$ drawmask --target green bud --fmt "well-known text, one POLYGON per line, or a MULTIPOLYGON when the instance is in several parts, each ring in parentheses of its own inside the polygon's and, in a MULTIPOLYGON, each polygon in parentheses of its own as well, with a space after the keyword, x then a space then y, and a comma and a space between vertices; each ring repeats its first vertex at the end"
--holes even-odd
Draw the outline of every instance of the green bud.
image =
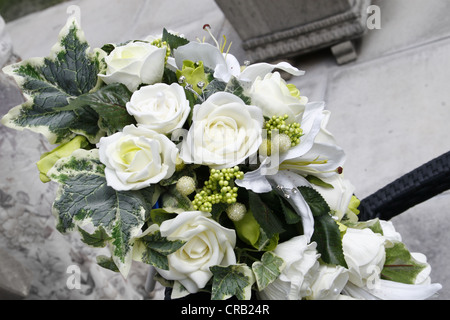
POLYGON ((260 236, 260 226, 254 217, 252 212, 249 209, 242 218, 241 220, 237 221, 233 221, 238 236, 241 240, 250 245, 255 246, 260 236))
POLYGON ((193 88, 198 94, 202 94, 202 90, 197 85, 199 82, 204 84, 203 88, 209 84, 206 74, 204 70, 203 62, 199 60, 198 65, 192 61, 188 60, 184 60, 183 63, 182 70, 177 70, 176 73, 178 80, 182 75, 185 79, 185 82, 191 84, 193 88))
POLYGON ((70 141, 66 143, 62 144, 51 151, 43 154, 40 159, 37 163, 37 167, 40 172, 40 177, 41 181, 45 183, 50 181, 49 176, 48 178, 47 173, 54 165, 59 159, 70 156, 75 150, 86 148, 89 144, 88 140, 83 136, 77 136, 70 141))

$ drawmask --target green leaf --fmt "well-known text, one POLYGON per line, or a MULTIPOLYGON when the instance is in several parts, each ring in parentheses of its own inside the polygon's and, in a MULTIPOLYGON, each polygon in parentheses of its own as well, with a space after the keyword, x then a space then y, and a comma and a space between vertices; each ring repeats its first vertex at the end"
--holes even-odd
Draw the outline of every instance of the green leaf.
POLYGON ((119 269, 113 260, 113 258, 102 255, 98 256, 96 258, 98 265, 99 265, 104 268, 115 272, 119 272, 119 269))
POLYGON ((249 203, 249 208, 252 212, 255 219, 259 224, 266 234, 268 238, 272 238, 275 234, 280 233, 284 231, 283 225, 277 216, 261 198, 265 195, 255 193, 251 191, 248 191, 249 203))
POLYGON ((303 197, 308 204, 311 210, 314 217, 318 217, 330 213, 331 210, 329 206, 323 198, 317 191, 310 187, 299 187, 298 189, 301 193, 303 197))
POLYGON ((400 242, 396 242, 392 248, 386 248, 386 259, 385 264, 381 273, 381 278, 388 280, 408 284, 414 284, 416 279, 417 275, 425 269, 427 265, 419 262, 413 258, 409 251, 404 244, 400 242))
POLYGON ((174 83, 178 83, 178 79, 176 74, 177 73, 171 70, 166 67, 165 66, 162 81, 162 82, 170 85, 170 84, 174 83))
POLYGON ((104 66, 100 50, 89 54, 89 46, 86 41, 83 33, 74 19, 70 19, 60 33, 58 42, 53 48, 49 58, 35 58, 23 61, 4 68, 4 72, 12 76, 21 88, 27 100, 26 102, 10 110, 8 114, 1 120, 4 125, 19 130, 26 128, 35 132, 41 133, 53 144, 58 144, 66 142, 74 138, 77 134, 86 136, 94 145, 104 133, 97 125, 98 119, 95 113, 88 109, 81 109, 77 111, 61 111, 60 108, 67 106, 70 99, 87 93, 96 88, 99 83, 97 75, 104 66))
POLYGON ((161 223, 165 221, 176 217, 176 214, 167 212, 166 210, 159 208, 155 209, 152 209, 150 213, 150 215, 152 222, 157 224, 160 225, 161 225, 161 223))
POLYGON ((101 47, 101 50, 105 51, 105 53, 109 55, 115 48, 115 45, 110 43, 108 44, 106 44, 101 47))
POLYGON ((272 252, 265 252, 261 258, 261 261, 254 262, 252 266, 253 271, 255 276, 259 292, 260 291, 267 287, 271 283, 278 278, 282 271, 285 265, 284 260, 272 252))
POLYGON ((367 228, 371 230, 375 233, 379 233, 379 234, 383 235, 383 230, 379 219, 377 218, 371 220, 365 221, 359 221, 355 223, 349 222, 344 223, 346 226, 357 229, 365 229, 367 228))
POLYGON ((97 114, 98 123, 101 129, 105 131, 108 136, 122 130, 124 126, 131 124, 136 124, 135 118, 127 112, 126 103, 130 101, 132 93, 122 84, 118 83, 114 83, 101 88, 95 92, 82 95, 70 102, 69 106, 68 106, 59 110, 72 110, 75 112, 89 107, 94 110, 97 114))
POLYGON ((286 222, 289 224, 296 224, 300 222, 301 222, 301 218, 292 208, 289 204, 285 202, 285 201, 282 197, 278 196, 279 202, 281 207, 281 211, 282 211, 285 217, 286 222))
POLYGON ((154 188, 152 187, 134 191, 117 191, 107 185, 104 173, 104 165, 99 161, 97 148, 89 151, 80 149, 74 152, 71 157, 60 159, 47 174, 54 181, 60 183, 60 188, 53 206, 53 210, 57 218, 57 229, 62 232, 70 231, 77 225, 81 225, 85 222, 91 222, 96 229, 102 227, 111 238, 111 242, 113 246, 113 257, 123 273, 129 268, 132 247, 134 239, 139 233, 145 221, 146 213, 151 211, 154 188))
POLYGON ((233 296, 240 300, 249 300, 251 297, 251 288, 255 280, 252 270, 246 264, 241 264, 237 265, 231 265, 226 267, 220 266, 214 266, 209 268, 213 274, 212 293, 211 300, 224 300, 232 297, 233 296))
POLYGON ((304 178, 310 183, 324 188, 334 189, 333 185, 329 184, 324 181, 316 176, 310 175, 309 175, 304 178))
POLYGON ((228 92, 233 94, 237 96, 243 100, 245 104, 250 105, 251 101, 250 97, 249 97, 244 94, 244 90, 238 79, 234 77, 227 83, 221 80, 215 79, 210 82, 205 88, 204 91, 205 99, 206 99, 213 94, 217 92, 228 92))
POLYGON ((228 83, 225 89, 226 92, 229 92, 237 96, 243 100, 245 104, 250 105, 251 101, 250 97, 249 97, 244 94, 244 89, 237 78, 233 77, 232 77, 230 81, 228 83))
POLYGON ((168 32, 164 27, 162 35, 162 41, 167 43, 172 51, 173 50, 174 50, 180 46, 188 44, 189 42, 190 41, 185 38, 181 37, 168 32))
POLYGON ((168 270, 169 268, 168 260, 167 256, 170 254, 175 252, 183 246, 185 242, 180 240, 170 241, 166 238, 161 236, 160 230, 150 233, 136 239, 135 245, 143 248, 141 259, 143 262, 164 270, 168 270))
POLYGON ((321 254, 321 258, 325 263, 330 264, 339 265, 347 267, 343 252, 341 234, 338 226, 331 216, 329 214, 325 214, 314 218, 314 232, 311 240, 317 243, 317 251, 321 254))
POLYGON ((105 247, 108 242, 112 239, 107 233, 104 228, 100 227, 93 233, 91 234, 84 230, 79 227, 78 226, 78 231, 79 231, 82 237, 82 241, 87 244, 94 247, 105 247))

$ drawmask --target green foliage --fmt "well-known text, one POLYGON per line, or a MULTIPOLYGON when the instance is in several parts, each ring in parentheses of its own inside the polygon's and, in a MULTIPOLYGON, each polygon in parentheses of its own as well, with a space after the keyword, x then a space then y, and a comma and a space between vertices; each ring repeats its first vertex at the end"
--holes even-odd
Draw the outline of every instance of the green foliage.
POLYGON ((101 88, 95 92, 84 94, 69 103, 69 105, 62 110, 71 110, 75 111, 89 107, 93 109, 98 115, 99 120, 98 124, 100 128, 105 131, 108 136, 122 130, 124 126, 131 124, 136 124, 135 119, 126 111, 126 103, 130 101, 132 93, 122 84, 114 83, 101 88))
POLYGON ((37 58, 24 61, 6 68, 5 72, 13 76, 29 99, 23 104, 13 109, 1 121, 6 125, 13 128, 26 128, 36 132, 43 133, 51 143, 64 143, 74 138, 77 134, 86 136, 91 143, 96 143, 103 133, 97 125, 98 115, 90 107, 66 111, 61 109, 69 104, 71 99, 87 93, 96 87, 98 83, 97 75, 101 67, 101 59, 97 53, 88 53, 89 46, 74 20, 70 20, 61 33, 58 42, 50 56, 42 59, 37 58))
POLYGON ((268 202, 263 200, 263 195, 259 194, 249 191, 248 193, 249 203, 249 207, 252 212, 254 217, 266 234, 268 238, 272 238, 276 234, 284 232, 283 223, 279 218, 269 206, 268 202))
POLYGON ((257 261, 253 263, 252 268, 255 276, 258 289, 260 291, 267 287, 271 283, 278 278, 285 264, 284 260, 276 255, 272 252, 267 252, 262 255, 261 261, 257 261))
POLYGON ((179 47, 188 43, 190 42, 185 38, 169 33, 164 27, 162 37, 162 41, 167 43, 172 51, 179 47))
POLYGON ((108 234, 103 227, 99 227, 95 232, 91 234, 79 227, 78 226, 78 231, 79 231, 82 237, 82 241, 87 244, 94 247, 105 247, 108 242, 112 239, 108 234))
POLYGON ((161 232, 157 231, 156 232, 150 233, 138 238, 135 245, 140 246, 143 248, 142 256, 141 257, 142 261, 153 266, 161 269, 168 270, 169 268, 168 260, 167 256, 170 254, 175 252, 183 246, 185 242, 180 240, 172 241, 167 240, 167 238, 161 236, 161 232))
POLYGON ((214 300, 224 300, 234 296, 240 300, 249 300, 251 297, 251 288, 254 282, 254 278, 252 270, 246 265, 241 264, 237 265, 231 265, 226 267, 220 266, 214 266, 209 268, 213 274, 212 292, 211 299, 214 300))
POLYGON ((325 263, 339 265, 347 267, 343 252, 341 234, 338 226, 331 216, 330 213, 331 210, 326 202, 320 194, 312 188, 306 187, 298 187, 299 190, 311 209, 314 217, 314 232, 311 240, 317 242, 317 251, 321 254, 321 258, 325 263))
POLYGON ((388 280, 408 284, 414 284, 416 279, 417 275, 421 272, 426 268, 426 264, 419 262, 413 258, 409 251, 403 243, 397 242, 390 248, 386 248, 386 259, 384 267, 381 273, 381 278, 388 280))
POLYGON ((135 191, 117 191, 107 185, 104 173, 104 165, 98 160, 98 151, 94 149, 90 151, 80 150, 74 152, 71 157, 64 158, 58 161, 47 174, 52 180, 60 183, 60 189, 53 205, 54 211, 58 221, 57 228, 62 233, 72 230, 77 225, 81 225, 86 221, 91 222, 96 229, 95 233, 90 236, 83 234, 85 241, 99 245, 108 239, 113 246, 114 257, 119 259, 115 262, 126 264, 127 257, 130 257, 134 238, 140 231, 145 221, 146 212, 150 212, 152 203, 148 200, 153 198, 154 188, 151 187, 135 191))

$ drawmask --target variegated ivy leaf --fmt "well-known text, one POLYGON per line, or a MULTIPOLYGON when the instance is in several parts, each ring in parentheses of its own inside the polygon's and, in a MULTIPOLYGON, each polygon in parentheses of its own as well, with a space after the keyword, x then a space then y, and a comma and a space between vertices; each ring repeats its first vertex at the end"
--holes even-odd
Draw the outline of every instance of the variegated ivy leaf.
POLYGON ((414 284, 417 277, 427 266, 428 264, 417 261, 411 254, 404 244, 400 242, 395 242, 392 247, 386 249, 386 260, 383 269, 381 273, 381 278, 392 281, 408 284, 414 284))
POLYGON ((69 157, 60 159, 48 173, 49 178, 61 184, 56 199, 53 205, 53 210, 57 220, 57 229, 62 233, 73 230, 76 225, 81 226, 90 222, 97 229, 104 228, 104 235, 101 231, 94 233, 108 239, 112 245, 113 251, 113 260, 123 275, 127 275, 131 264, 134 238, 138 235, 152 207, 154 188, 150 187, 134 191, 117 191, 107 185, 104 173, 104 165, 98 160, 98 150, 94 149, 90 151, 79 149, 69 157))
POLYGON ((259 292, 260 291, 267 287, 271 283, 278 278, 285 265, 284 260, 272 252, 265 252, 261 258, 261 261, 257 261, 252 264, 252 269, 254 273, 259 292))
POLYGON ((62 110, 71 110, 75 112, 89 108, 93 109, 98 115, 99 120, 98 125, 101 130, 105 131, 108 136, 122 130, 127 125, 136 123, 135 119, 126 111, 126 104, 130 99, 132 94, 125 85, 118 83, 114 83, 109 85, 105 86, 94 92, 81 95, 70 103, 67 107, 59 109, 62 110))
POLYGON ((105 65, 102 61, 104 52, 100 51, 90 52, 88 43, 86 41, 83 33, 75 19, 70 18, 65 26, 60 32, 58 41, 53 47, 49 56, 45 58, 33 58, 5 67, 2 71, 13 77, 22 90, 26 99, 25 103, 14 108, 2 119, 2 123, 7 126, 19 130, 27 129, 43 134, 53 144, 58 144, 69 141, 78 134, 86 136, 91 143, 96 143, 104 133, 97 124, 99 118, 97 113, 89 107, 66 111, 61 109, 68 105, 70 100, 95 89, 99 84, 97 75, 105 65))
POLYGON ((161 236, 160 230, 153 225, 141 235, 135 239, 133 257, 134 260, 141 261, 163 270, 169 270, 169 265, 167 256, 175 252, 182 247, 186 242, 178 240, 173 241, 169 240, 165 237, 161 236))
POLYGON ((245 264, 240 264, 236 265, 231 265, 226 267, 220 266, 214 266, 209 268, 213 274, 212 293, 211 300, 225 300, 230 298, 233 296, 240 300, 250 300, 251 296, 251 290, 252 286, 255 281, 254 275, 251 269, 245 264))

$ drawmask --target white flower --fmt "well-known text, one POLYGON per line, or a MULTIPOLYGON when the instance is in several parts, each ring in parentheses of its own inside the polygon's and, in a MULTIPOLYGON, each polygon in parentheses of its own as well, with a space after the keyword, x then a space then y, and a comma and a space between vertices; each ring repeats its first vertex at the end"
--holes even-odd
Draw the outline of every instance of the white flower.
MULTIPOLYGON (((327 127, 331 113, 327 109, 322 112, 322 120, 319 131, 313 140, 314 140, 313 144, 309 150, 305 153, 296 155, 292 151, 292 156, 287 157, 280 165, 280 170, 291 170, 303 175, 314 175, 322 178, 329 177, 336 175, 336 169, 343 166, 345 162, 345 152, 337 144, 333 135, 328 131, 327 127)), ((302 120, 302 125, 305 129, 304 130, 308 135, 307 123, 306 118, 302 120)), ((305 143, 304 139, 302 142, 305 143)))
MULTIPOLYGON (((303 134, 300 139, 300 143, 281 154, 276 153, 268 157, 262 159, 260 167, 258 169, 246 173, 243 180, 236 180, 236 183, 240 186, 258 193, 271 191, 272 187, 267 180, 268 176, 277 174, 280 169, 280 164, 287 160, 294 159, 299 159, 306 154, 311 151, 315 144, 315 140, 320 131, 323 120, 327 115, 324 111, 324 104, 321 102, 313 102, 307 104, 303 113, 302 118, 299 122, 303 131, 303 134)), ((329 155, 336 155, 332 151, 329 155)), ((336 163, 342 160, 338 160, 333 162, 336 163)))
POLYGON ((236 258, 233 250, 236 242, 236 235, 234 230, 225 228, 210 218, 211 214, 198 211, 180 213, 176 218, 164 221, 160 227, 161 235, 169 240, 179 240, 186 241, 185 245, 177 251, 168 256, 169 270, 165 270, 157 269, 158 273, 167 280, 175 280, 180 282, 190 293, 194 293, 205 286, 212 276, 212 274, 209 268, 216 265, 225 266, 236 264, 236 258))
POLYGON ((125 45, 116 47, 104 60, 107 65, 106 74, 99 74, 105 83, 109 84, 117 82, 126 85, 130 91, 135 91, 140 84, 153 84, 161 81, 163 75, 165 62, 166 48, 159 48, 148 43, 147 42, 130 42, 125 45))
POLYGON ((395 227, 392 222, 392 221, 379 220, 381 227, 382 227, 383 235, 386 239, 387 240, 391 242, 402 242, 402 239, 401 234, 396 231, 395 227))
POLYGON ((336 266, 320 265, 314 281, 311 287, 312 294, 306 298, 316 300, 335 300, 340 298, 341 292, 347 283, 349 278, 347 270, 341 266, 336 266))
POLYGON ((174 52, 176 67, 181 70, 184 60, 197 61, 203 61, 204 66, 214 70, 214 77, 223 81, 228 82, 232 77, 236 77, 245 87, 250 86, 257 77, 263 77, 276 68, 284 71, 296 76, 303 75, 304 71, 299 70, 288 63, 284 62, 281 62, 275 65, 266 63, 258 63, 252 64, 242 69, 237 59, 232 55, 228 53, 223 53, 216 47, 207 43, 189 42, 191 43, 178 47, 174 52))
POLYGON ((241 163, 246 159, 256 153, 262 141, 261 131, 262 132, 263 117, 260 109, 254 106, 248 106, 238 97, 230 93, 223 92, 219 92, 212 95, 203 103, 194 107, 193 116, 193 122, 189 131, 181 146, 180 157, 185 163, 193 163, 207 165, 217 169, 228 168, 241 163))
POLYGON ((348 266, 349 274, 349 281, 357 286, 362 287, 366 285, 368 280, 374 283, 377 283, 386 258, 385 247, 385 238, 369 229, 361 229, 347 228, 342 241, 344 256, 346 262, 348 266))
POLYGON ((333 186, 333 188, 320 186, 312 184, 311 186, 317 191, 318 191, 327 203, 329 205, 330 209, 334 211, 334 214, 340 221, 346 213, 348 209, 350 202, 355 190, 355 188, 349 180, 344 178, 342 174, 337 174, 329 178, 322 178, 323 181, 333 186))
POLYGON ((305 110, 305 106, 308 102, 308 98, 304 97, 299 98, 292 95, 285 81, 281 77, 280 73, 276 72, 274 73, 269 73, 262 79, 259 77, 254 81, 249 93, 252 103, 261 108, 265 117, 279 116, 288 115, 287 123, 297 122, 301 122, 302 116, 305 110))
POLYGON ((164 135, 141 126, 137 127, 132 124, 123 128, 123 132, 119 132, 107 137, 103 137, 98 144, 100 160, 106 166, 105 171, 106 178, 108 185, 117 190, 135 190, 147 187, 171 176, 175 170, 175 163, 177 156, 178 150, 173 142, 164 135))
POLYGON ((298 236, 279 244, 273 252, 283 259, 286 264, 280 276, 259 293, 260 298, 267 300, 299 300, 312 294, 311 287, 314 280, 313 277, 319 266, 318 259, 319 255, 316 250, 316 243, 308 244, 306 236, 298 236))
POLYGON ((436 294, 440 290, 442 289, 442 285, 438 283, 426 284, 406 284, 398 282, 380 279, 373 288, 364 287, 362 288, 349 282, 344 289, 344 292, 354 298, 358 299, 375 300, 379 299, 386 300, 424 300, 429 298, 436 294))
POLYGON ((189 115, 190 109, 189 102, 186 98, 184 89, 176 83, 169 85, 162 83, 145 86, 134 92, 130 100, 126 105, 127 110, 130 115, 134 116, 138 124, 143 124, 148 128, 157 132, 165 134, 169 134, 175 130, 181 128, 189 115))

